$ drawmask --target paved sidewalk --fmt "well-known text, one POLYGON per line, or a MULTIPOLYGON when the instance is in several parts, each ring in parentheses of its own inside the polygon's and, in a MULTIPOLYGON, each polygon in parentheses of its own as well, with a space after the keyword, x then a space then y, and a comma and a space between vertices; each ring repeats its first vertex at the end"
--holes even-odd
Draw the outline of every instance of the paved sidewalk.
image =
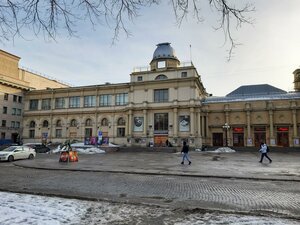
POLYGON ((214 153, 210 152, 190 152, 190 157, 192 161, 192 165, 180 165, 182 155, 178 153, 148 152, 133 153, 131 152, 110 152, 112 153, 87 155, 85 154, 79 154, 79 162, 65 163, 59 163, 59 154, 38 154, 34 160, 23 160, 15 161, 14 164, 22 167, 55 170, 87 171, 110 172, 168 175, 210 177, 231 178, 242 179, 294 181, 300 182, 300 152, 273 152, 269 154, 273 161, 271 164, 265 159, 264 163, 259 163, 260 154, 255 152, 214 153))

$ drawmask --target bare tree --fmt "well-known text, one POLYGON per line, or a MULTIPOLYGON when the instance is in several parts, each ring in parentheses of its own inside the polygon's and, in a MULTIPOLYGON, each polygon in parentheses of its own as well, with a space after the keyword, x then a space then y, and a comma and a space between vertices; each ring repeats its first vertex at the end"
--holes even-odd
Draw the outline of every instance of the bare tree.
MULTIPOLYGON (((83 20, 88 20, 93 27, 100 24, 109 27, 114 30, 113 41, 114 43, 121 32, 130 35, 127 25, 128 22, 133 20, 142 12, 143 8, 150 7, 155 4, 157 5, 161 4, 161 0, 50 0, 46 1, 34 0, 9 0, 0 2, 0 42, 10 41, 17 35, 21 36, 24 29, 29 29, 33 31, 36 36, 42 33, 45 38, 55 39, 60 30, 65 30, 71 36, 76 36, 76 24, 83 20)), ((229 59, 231 58, 233 50, 237 45, 232 36, 232 24, 238 28, 244 23, 251 23, 251 19, 244 16, 255 9, 249 4, 238 7, 228 2, 228 0, 168 0, 172 6, 178 26, 191 12, 197 21, 202 22, 203 18, 201 16, 200 10, 205 1, 211 6, 220 17, 219 25, 216 29, 223 29, 225 37, 225 44, 228 40, 231 46, 229 50, 229 59)))

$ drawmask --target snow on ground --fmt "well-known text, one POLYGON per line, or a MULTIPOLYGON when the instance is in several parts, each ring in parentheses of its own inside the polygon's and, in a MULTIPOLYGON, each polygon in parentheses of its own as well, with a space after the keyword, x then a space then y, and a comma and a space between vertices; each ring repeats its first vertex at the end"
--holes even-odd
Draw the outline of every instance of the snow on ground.
MULTIPOLYGON (((223 152, 227 153, 236 152, 235 150, 228 147, 221 147, 214 150, 210 151, 204 151, 207 152, 220 153, 222 152, 223 154, 223 152)), ((202 150, 200 149, 195 149, 195 151, 199 152, 202 150)))
POLYGON ((140 205, 122 204, 103 202, 86 201, 80 200, 24 194, 0 192, 0 225, 22 224, 43 225, 58 225, 62 224, 71 225, 79 224, 83 225, 88 224, 116 224, 134 224, 138 225, 149 224, 176 225, 221 224, 246 225, 282 225, 286 224, 293 225, 299 224, 299 221, 290 220, 270 217, 262 217, 233 214, 211 213, 190 213, 177 210, 174 211, 166 208, 153 207, 140 205))
MULTIPOLYGON (((105 150, 102 149, 94 146, 95 145, 84 145, 86 144, 79 142, 81 143, 75 143, 71 144, 71 146, 73 150, 79 152, 77 153, 87 154, 104 153, 105 153, 105 150)), ((51 152, 54 153, 58 153, 66 150, 66 147, 61 148, 60 144, 57 148, 52 150, 51 152)))

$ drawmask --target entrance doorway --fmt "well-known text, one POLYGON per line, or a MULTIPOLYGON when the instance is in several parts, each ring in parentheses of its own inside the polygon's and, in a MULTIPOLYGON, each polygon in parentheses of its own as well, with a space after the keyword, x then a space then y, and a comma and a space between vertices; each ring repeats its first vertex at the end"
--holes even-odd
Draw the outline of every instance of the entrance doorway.
POLYGON ((289 137, 288 133, 289 129, 288 127, 277 127, 277 144, 278 146, 287 147, 289 146, 289 137))
POLYGON ((242 127, 234 127, 233 130, 233 146, 243 147, 244 145, 244 128, 242 127))
POLYGON ((233 133, 233 146, 240 146, 238 147, 244 146, 244 134, 242 133, 233 133))
POLYGON ((279 132, 281 133, 277 133, 277 145, 280 146, 285 147, 289 147, 289 141, 288 132, 279 132))
POLYGON ((166 141, 168 140, 168 136, 166 135, 158 135, 154 136, 154 145, 157 147, 162 147, 166 146, 166 141))
POLYGON ((18 143, 20 141, 19 138, 19 134, 17 133, 12 133, 11 135, 11 139, 13 143, 18 143))
POLYGON ((259 147, 262 141, 266 141, 266 133, 254 133, 255 141, 255 147, 259 147))
POLYGON ((222 146, 224 145, 223 138, 223 133, 213 133, 213 146, 222 146))
POLYGON ((254 127, 254 141, 255 147, 260 147, 261 142, 266 142, 266 127, 264 126, 256 126, 258 127, 254 127))

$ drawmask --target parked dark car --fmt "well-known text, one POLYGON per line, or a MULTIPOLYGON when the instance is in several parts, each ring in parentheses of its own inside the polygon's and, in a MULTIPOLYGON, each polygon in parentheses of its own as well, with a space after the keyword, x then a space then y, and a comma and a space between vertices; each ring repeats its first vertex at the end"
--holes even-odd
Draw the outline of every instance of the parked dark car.
POLYGON ((50 148, 43 144, 39 144, 33 143, 32 144, 28 143, 30 144, 25 144, 23 145, 29 146, 34 149, 35 149, 36 153, 46 153, 50 152, 50 148))

